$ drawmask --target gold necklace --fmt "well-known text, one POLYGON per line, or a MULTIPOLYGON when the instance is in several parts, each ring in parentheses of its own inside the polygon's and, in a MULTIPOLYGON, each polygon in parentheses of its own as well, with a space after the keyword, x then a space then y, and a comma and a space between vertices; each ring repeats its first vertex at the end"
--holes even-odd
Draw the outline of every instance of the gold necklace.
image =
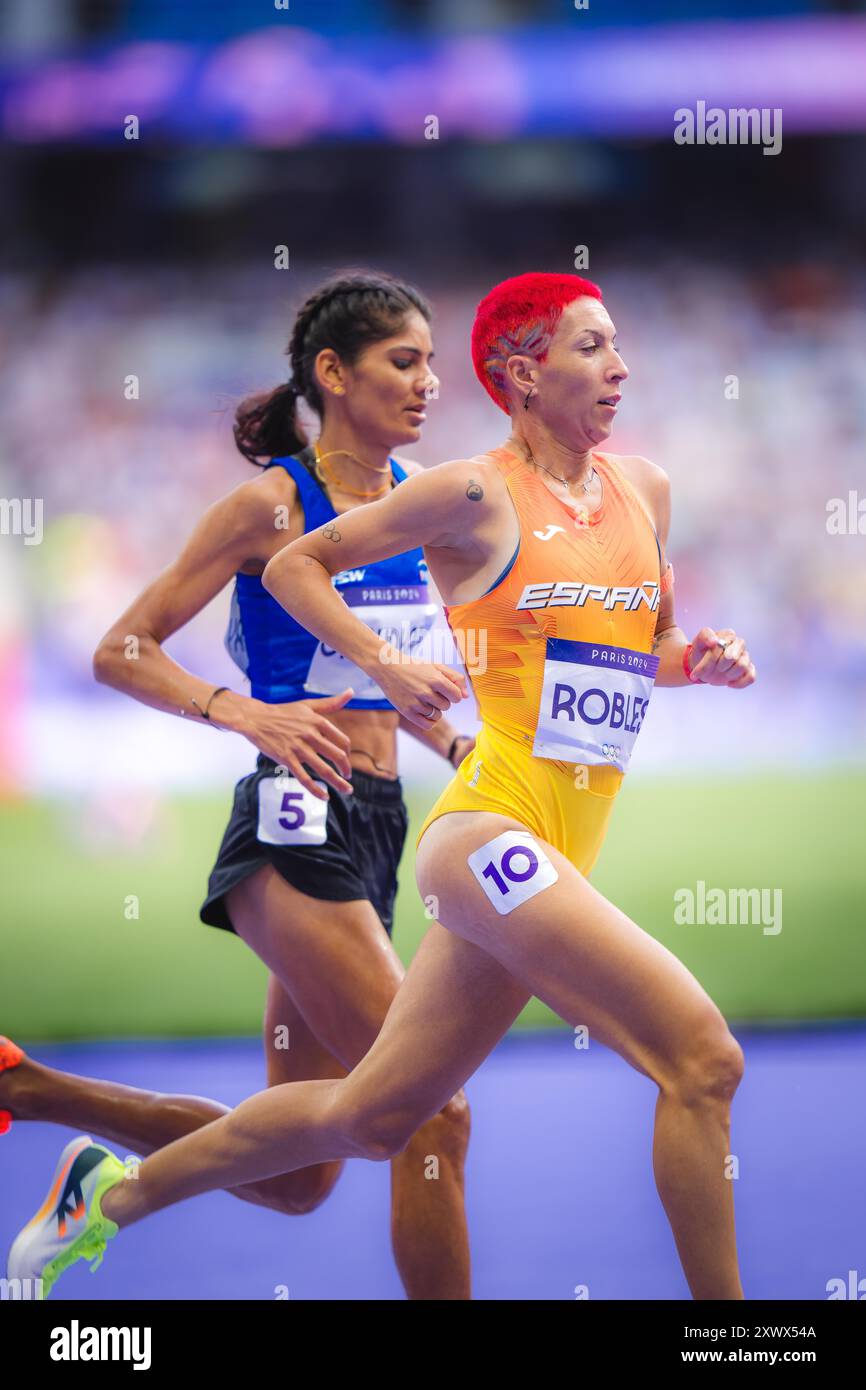
MULTIPOLYGON (((530 447, 527 442, 523 444, 529 457, 529 462, 538 467, 563 484, 569 489, 574 481, 561 477, 535 459, 530 447)), ((588 493, 594 478, 598 476, 593 465, 591 463, 589 476, 586 480, 580 484, 584 493, 588 493)))
MULTIPOLYGON (((314 442, 313 446, 316 476, 324 483, 334 486, 348 495, 368 500, 382 496, 386 491, 390 490, 392 480, 390 476, 379 488, 371 491, 357 490, 349 487, 335 475, 330 474, 324 465, 324 460, 336 454, 345 454, 354 459, 363 466, 376 472, 382 473, 386 471, 369 464, 348 451, 342 450, 329 451, 324 455, 319 452, 318 442, 314 442)), ((390 462, 387 466, 387 473, 391 474, 390 462)))
MULTIPOLYGON (((524 446, 529 457, 529 462, 540 468, 565 485, 568 496, 568 502, 560 497, 561 504, 571 511, 574 518, 574 526, 581 528, 588 528, 590 524, 590 515, 589 508, 586 502, 573 499, 570 492, 570 481, 556 474, 534 459, 530 446, 524 441, 520 441, 524 446)), ((589 478, 581 484, 584 494, 588 493, 594 477, 598 475, 601 482, 601 477, 591 464, 589 478)))
POLYGON ((326 458, 339 454, 343 454, 348 456, 367 469, 381 474, 387 472, 389 468, 389 463, 383 466, 379 466, 371 464, 357 455, 347 450, 332 450, 321 456, 319 450, 318 441, 315 441, 313 446, 317 459, 326 458))

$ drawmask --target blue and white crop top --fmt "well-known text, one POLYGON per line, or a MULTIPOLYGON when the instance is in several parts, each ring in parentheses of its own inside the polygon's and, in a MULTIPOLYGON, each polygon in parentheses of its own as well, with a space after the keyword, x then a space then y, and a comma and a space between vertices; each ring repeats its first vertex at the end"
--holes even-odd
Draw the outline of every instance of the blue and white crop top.
MULTIPOLYGON (((338 693, 349 685, 356 691, 344 708, 393 709, 374 680, 345 657, 311 635, 265 590, 259 576, 237 573, 225 645, 235 664, 250 681, 252 697, 272 704, 338 693)), ((381 637, 407 653, 423 641, 435 621, 439 606, 428 597, 428 570, 420 547, 372 564, 341 572, 331 578, 334 586, 359 618, 381 637)), ((324 489, 297 457, 285 457, 276 459, 267 467, 282 466, 294 478, 303 510, 305 534, 337 517, 324 489)), ((408 476, 394 459, 389 460, 397 485, 408 476)))

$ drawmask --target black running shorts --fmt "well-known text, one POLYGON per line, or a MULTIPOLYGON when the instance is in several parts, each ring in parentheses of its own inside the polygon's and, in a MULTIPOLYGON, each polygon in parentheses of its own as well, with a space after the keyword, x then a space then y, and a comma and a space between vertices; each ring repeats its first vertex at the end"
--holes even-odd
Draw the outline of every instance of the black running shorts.
POLYGON ((270 863, 290 885, 313 898, 338 902, 368 898, 390 936, 393 924, 393 909, 397 886, 397 871, 407 832, 408 818, 400 779, 379 778, 353 768, 350 777, 354 791, 346 795, 328 786, 328 802, 319 802, 292 777, 276 776, 276 763, 260 753, 255 772, 241 779, 236 786, 231 815, 208 884, 208 894, 199 912, 203 923, 233 931, 224 900, 226 892, 264 864, 270 863))

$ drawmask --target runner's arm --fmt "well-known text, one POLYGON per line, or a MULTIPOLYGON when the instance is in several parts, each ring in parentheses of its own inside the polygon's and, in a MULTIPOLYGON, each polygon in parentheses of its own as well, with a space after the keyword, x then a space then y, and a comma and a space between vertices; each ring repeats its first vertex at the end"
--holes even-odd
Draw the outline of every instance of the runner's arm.
POLYGON ((349 739, 328 717, 351 699, 351 691, 319 699, 272 704, 231 690, 223 690, 212 699, 219 685, 188 672, 164 651, 162 644, 196 615, 250 561, 264 564, 273 552, 278 526, 292 497, 285 477, 263 475, 240 486, 206 510, 177 559, 135 599, 101 640, 92 661, 95 679, 153 708, 201 722, 206 708, 211 725, 239 733, 278 764, 286 765, 317 798, 327 796, 303 768, 306 762, 322 780, 341 791, 350 791, 349 739), (331 759, 339 770, 335 772, 324 759, 331 759))
MULTIPOLYGON (((209 507, 193 530, 177 559, 138 595, 100 641, 92 660, 95 679, 153 708, 203 722, 193 698, 203 710, 218 684, 190 673, 165 653, 162 644, 198 614, 226 585, 255 552, 262 526, 274 526, 272 492, 257 479, 245 483, 209 507)), ((250 698, 229 690, 216 698, 210 711, 211 723, 243 733, 250 698)))
MULTIPOLYGON (((474 736, 462 735, 445 719, 440 720, 428 729, 421 729, 409 722, 404 716, 399 715, 399 727, 411 735, 424 745, 447 760, 455 739, 459 741, 454 750, 458 763, 451 758, 452 765, 457 765, 468 750, 464 745, 474 743, 474 736)), ((425 471, 422 465, 413 460, 396 456, 397 461, 409 476, 425 471)), ((441 605, 441 596, 431 575, 428 575, 427 584, 431 600, 441 605)))
POLYGON ((409 477, 382 500, 353 509, 291 543, 270 561, 263 576, 264 587, 309 631, 372 676, 399 713, 418 728, 427 728, 455 701, 466 697, 466 677, 441 663, 409 661, 355 616, 331 583, 332 576, 344 569, 367 565, 420 546, 460 548, 490 506, 488 491, 495 483, 483 461, 455 460, 409 477))

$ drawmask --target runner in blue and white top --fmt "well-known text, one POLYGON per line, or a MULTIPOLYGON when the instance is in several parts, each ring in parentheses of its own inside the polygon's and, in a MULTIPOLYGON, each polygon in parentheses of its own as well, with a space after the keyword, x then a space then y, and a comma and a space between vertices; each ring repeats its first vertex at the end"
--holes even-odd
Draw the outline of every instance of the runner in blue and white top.
MULTIPOLYGON (((377 1036, 405 971, 389 939, 399 863, 409 822, 396 765, 398 727, 404 727, 455 767, 474 747, 431 707, 429 730, 402 718, 373 680, 304 630, 264 589, 260 579, 270 559, 292 540, 317 527, 338 539, 342 513, 383 496, 421 466, 391 457, 392 450, 418 441, 434 384, 429 304, 415 288, 381 273, 352 271, 329 280, 313 292, 297 314, 289 347, 292 375, 288 384, 243 402, 236 415, 235 442, 259 472, 207 510, 176 561, 141 594, 104 637, 93 662, 97 679, 161 711, 242 733, 259 751, 257 769, 240 781, 200 915, 204 922, 236 933, 264 960, 270 971, 264 1026, 267 1084, 343 1076, 365 1055, 377 1036), (161 645, 233 580, 227 648, 250 684, 248 694, 223 688, 183 670, 161 645), (295 417, 301 398, 320 417, 321 430, 313 443, 295 417), (139 636, 139 660, 126 660, 128 634, 139 636)), ((462 1299, 471 1296, 462 1176, 470 1122, 462 1090, 418 1130, 404 1152, 391 1160, 393 1252, 409 1298, 462 1299), (426 1156, 439 1155, 438 1182, 426 1181, 426 1156)), ((227 1107, 196 1096, 165 1096, 90 1078, 63 1076, 11 1050, 0 1081, 0 1110, 13 1119, 58 1120, 145 1154, 223 1115, 227 1107)), ((403 654, 421 649, 437 613, 420 547, 334 576, 333 582, 356 613, 403 654)), ((290 1213, 311 1211, 329 1194, 343 1166, 335 1160, 232 1189, 232 1195, 290 1213)), ((49 1285, 72 1258, 53 1213, 15 1243, 15 1268, 38 1259, 49 1285)), ((446 664, 430 663, 444 705, 466 694, 465 677, 446 664)), ((87 1166, 94 1156, 89 1149, 74 1161, 87 1166)))

